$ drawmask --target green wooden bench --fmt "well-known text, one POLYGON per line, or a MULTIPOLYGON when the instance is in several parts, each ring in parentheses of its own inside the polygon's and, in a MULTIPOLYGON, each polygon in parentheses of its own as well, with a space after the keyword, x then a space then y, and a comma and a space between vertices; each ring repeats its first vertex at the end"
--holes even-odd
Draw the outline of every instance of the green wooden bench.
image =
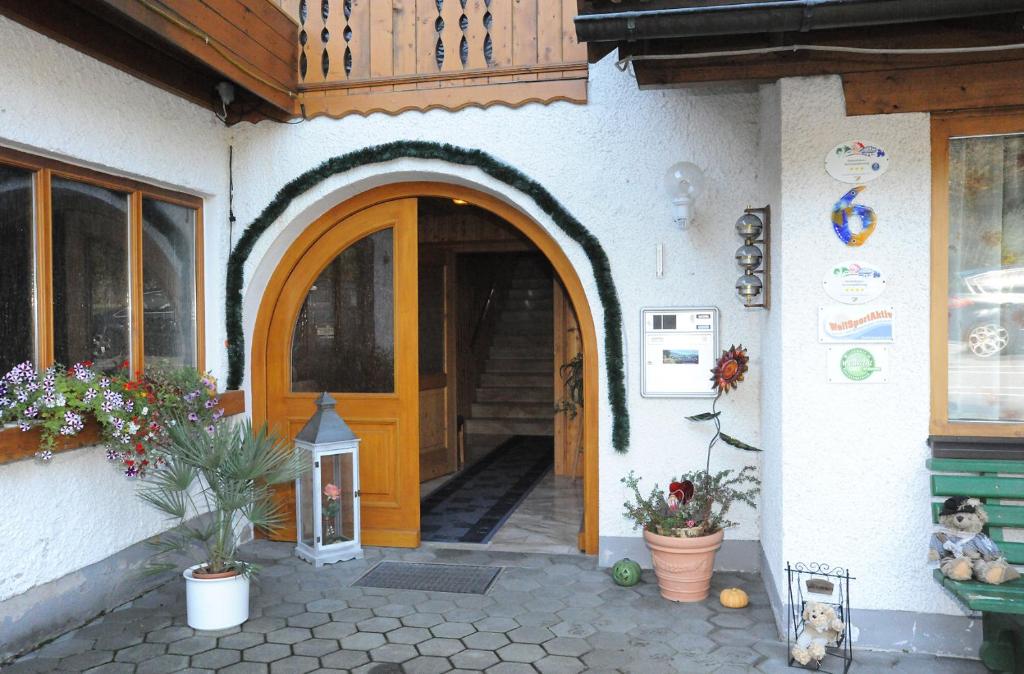
MULTIPOLYGON (((1006 536, 1007 529, 1024 529, 1024 504, 1009 504, 1003 500, 1024 499, 1024 461, 969 459, 929 459, 927 465, 931 472, 931 494, 944 500, 951 496, 965 496, 982 498, 989 517, 987 533, 996 543, 1011 564, 1024 564, 1024 543, 1008 542, 1006 536)), ((971 581, 954 581, 945 577, 935 568, 934 578, 969 608, 983 613, 983 641, 980 651, 981 660, 991 671, 1024 673, 1024 578, 997 586, 971 581)), ((932 520, 937 523, 942 501, 932 503, 932 520)))

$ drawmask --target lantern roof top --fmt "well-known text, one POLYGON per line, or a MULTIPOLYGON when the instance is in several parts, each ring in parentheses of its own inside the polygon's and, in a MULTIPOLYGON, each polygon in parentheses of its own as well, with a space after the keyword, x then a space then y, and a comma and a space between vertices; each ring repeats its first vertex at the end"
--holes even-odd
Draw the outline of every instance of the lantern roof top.
POLYGON ((335 409, 336 401, 325 391, 319 397, 316 402, 318 409, 296 437, 296 441, 312 444, 322 444, 358 440, 356 436, 345 422, 337 413, 335 409))

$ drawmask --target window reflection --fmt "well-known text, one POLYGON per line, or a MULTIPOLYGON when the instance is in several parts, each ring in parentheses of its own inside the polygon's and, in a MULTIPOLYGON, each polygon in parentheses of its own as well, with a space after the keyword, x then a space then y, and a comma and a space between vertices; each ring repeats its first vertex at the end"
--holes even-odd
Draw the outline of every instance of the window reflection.
POLYGON ((0 375, 9 371, 15 364, 34 359, 34 276, 33 229, 34 221, 32 171, 0 165, 0 248, 3 260, 0 264, 0 375))
POLYGON ((145 360, 147 366, 162 365, 177 367, 197 365, 196 351, 195 230, 195 209, 146 198, 143 202, 143 333, 145 360))

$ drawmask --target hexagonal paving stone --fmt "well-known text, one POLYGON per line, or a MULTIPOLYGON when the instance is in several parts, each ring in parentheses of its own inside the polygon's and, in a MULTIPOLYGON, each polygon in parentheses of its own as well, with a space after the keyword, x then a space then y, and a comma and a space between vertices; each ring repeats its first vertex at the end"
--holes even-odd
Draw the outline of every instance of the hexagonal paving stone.
POLYGON ((341 669, 346 670, 353 669, 370 661, 366 652, 359 650, 340 650, 324 656, 320 658, 321 664, 326 667, 341 669))
POLYGON ((241 653, 237 650, 217 648, 196 655, 192 657, 191 662, 192 666, 201 668, 218 669, 235 663, 241 661, 241 653))
MULTIPOLYGON (((86 674, 134 674, 135 666, 133 663, 121 662, 111 662, 86 670, 86 674)), ((17 668, 5 668, 6 672, 17 668)))
POLYGON ((172 672, 179 672, 188 666, 189 660, 187 656, 181 655, 161 655, 141 663, 136 666, 136 674, 168 674, 172 672))
POLYGON ((264 609, 264 616, 287 618, 293 616, 306 612, 305 605, 296 603, 285 602, 283 603, 277 603, 264 609))
POLYGON ((431 632, 424 628, 406 627, 402 627, 386 633, 386 637, 389 642, 403 644, 410 644, 414 645, 431 638, 431 632))
POLYGON ((242 625, 242 632, 248 632, 267 633, 285 627, 286 623, 285 619, 278 617, 260 617, 249 620, 242 625))
POLYGON ((517 614, 516 619, 522 626, 549 627, 563 621, 556 613, 531 612, 524 613, 517 614))
POLYGON ((268 643, 293 644, 313 637, 309 629, 293 627, 287 627, 270 632, 266 634, 266 639, 268 643))
POLYGON ((218 644, 215 638, 204 636, 194 636, 171 643, 166 650, 169 654, 192 655, 213 649, 218 644))
POLYGON ((298 655, 302 655, 314 657, 318 657, 339 649, 339 645, 338 640, 314 638, 291 645, 294 654, 298 655))
POLYGON ((310 612, 321 613, 330 613, 348 608, 347 602, 340 599, 320 599, 306 604, 306 610, 310 612))
POLYGON ((433 638, 417 644, 417 649, 421 654, 426 655, 444 657, 450 656, 465 649, 463 643, 457 639, 443 638, 433 638))
POLYGON ((479 632, 463 637, 462 641, 468 648, 484 650, 495 650, 510 643, 505 634, 497 632, 479 632))
POLYGON ((327 613, 307 612, 287 618, 287 625, 291 627, 312 628, 326 623, 330 621, 330 617, 327 613))
POLYGON ((167 649, 167 644, 151 643, 144 643, 125 648, 117 652, 114 660, 124 662, 139 663, 152 658, 156 657, 165 653, 167 649))
POLYGON ((543 644, 543 648, 552 655, 578 657, 593 649, 585 639, 577 637, 558 637, 543 644))
POLYGON ((476 631, 472 624, 453 622, 446 622, 430 628, 430 630, 434 636, 448 638, 457 639, 471 634, 476 631))
POLYGON ((444 619, 439 613, 415 613, 401 618, 400 620, 404 626, 415 627, 429 628, 444 622, 444 619))
POLYGON ((485 632, 507 632, 520 626, 518 622, 512 618, 508 617, 491 616, 473 623, 478 631, 485 632))
POLYGON ((402 664, 402 666, 406 674, 442 674, 447 672, 451 669, 451 665, 445 658, 429 656, 419 656, 402 664))
MULTIPOLYGON (((532 664, 543 674, 575 674, 582 672, 586 669, 585 665, 577 658, 564 656, 550 655, 532 664)), ((649 670, 642 670, 652 674, 649 670)))
POLYGON ((743 629, 749 627, 753 624, 752 620, 747 616, 742 613, 729 613, 716 615, 710 618, 710 622, 720 627, 743 629))
POLYGON ((146 635, 145 641, 155 643, 168 643, 186 638, 194 635, 194 631, 190 628, 183 626, 170 626, 150 632, 146 635))
POLYGON ((631 654, 622 650, 614 650, 596 649, 582 656, 582 660, 587 667, 593 669, 617 669, 630 666, 631 662, 633 658, 631 654))
POLYGON ((519 643, 534 644, 540 644, 545 642, 554 638, 552 631, 545 627, 533 626, 526 626, 509 631, 507 635, 511 641, 519 643))
POLYGON ((534 644, 516 643, 512 643, 497 650, 496 653, 502 660, 506 661, 526 663, 531 663, 543 658, 546 654, 544 650, 539 646, 534 644))
POLYGON ((489 668, 486 671, 487 674, 534 674, 537 672, 532 665, 512 662, 502 662, 489 668))
POLYGON ((416 608, 418 612, 429 613, 442 613, 457 608, 453 601, 434 599, 416 604, 416 608))
POLYGON ((246 632, 241 632, 218 639, 218 646, 221 648, 242 650, 265 642, 264 634, 260 633, 246 632))
POLYGON ((385 644, 385 637, 380 633, 360 632, 346 637, 341 640, 342 649, 367 651, 385 644))
POLYGON ((401 604, 391 603, 383 606, 372 609, 374 614, 382 617, 401 618, 412 614, 417 611, 413 606, 401 604))
POLYGON ((145 633, 141 631, 137 632, 133 631, 125 631, 114 634, 98 637, 93 645, 93 650, 118 650, 142 643, 143 639, 145 633))
POLYGON ((294 655, 289 657, 276 661, 271 664, 270 670, 271 674, 305 674, 319 668, 319 663, 318 658, 294 655))
POLYGON ((243 660, 255 662, 263 662, 268 663, 289 656, 291 652, 289 645, 266 643, 246 649, 242 652, 243 660))
POLYGON ((749 647, 731 646, 720 646, 708 654, 725 664, 746 665, 752 665, 761 658, 761 654, 749 647))
POLYGON ((357 630, 354 623, 344 622, 330 622, 312 629, 312 633, 315 638, 326 639, 339 639, 357 632, 357 630))
POLYGON ((396 618, 384 617, 374 617, 369 619, 358 622, 356 626, 362 632, 373 632, 382 633, 397 629, 402 626, 400 621, 396 618))
POLYGON ((487 618, 487 614, 483 611, 479 609, 458 607, 444 613, 446 620, 450 622, 461 622, 470 623, 487 618))
POLYGON ((254 662, 240 662, 222 669, 218 670, 218 674, 266 674, 269 670, 267 664, 254 662))
POLYGON ((374 649, 369 652, 371 659, 376 662, 397 663, 402 663, 417 657, 419 654, 414 646, 403 644, 395 644, 391 643, 374 649))
POLYGON ((388 602, 385 597, 369 595, 359 596, 347 600, 349 607, 369 609, 378 608, 387 604, 388 602))
POLYGON ((468 649, 451 656, 450 661, 456 668, 472 670, 481 670, 498 663, 499 659, 492 651, 468 649))
POLYGON ((331 612, 330 616, 332 621, 341 622, 348 622, 355 623, 364 620, 370 619, 374 617, 372 611, 366 608, 347 608, 339 611, 331 612))

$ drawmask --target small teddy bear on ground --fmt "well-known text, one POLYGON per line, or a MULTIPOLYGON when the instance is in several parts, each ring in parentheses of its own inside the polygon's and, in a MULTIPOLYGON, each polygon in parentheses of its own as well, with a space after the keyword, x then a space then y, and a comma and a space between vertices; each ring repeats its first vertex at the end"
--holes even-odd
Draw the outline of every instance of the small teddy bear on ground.
POLYGON ((997 545, 981 531, 989 520, 980 499, 958 496, 945 500, 939 515, 939 522, 943 528, 933 534, 930 545, 929 556, 930 561, 938 561, 941 572, 950 579, 964 581, 974 578, 979 581, 995 585, 1020 578, 1018 571, 1008 564, 997 545))
POLYGON ((805 603, 802 615, 803 619, 803 628, 791 650, 792 657, 798 663, 805 666, 810 663, 812 659, 819 663, 824 657, 826 653, 826 646, 836 646, 845 628, 844 623, 838 618, 834 608, 830 604, 813 601, 809 601, 805 603))

